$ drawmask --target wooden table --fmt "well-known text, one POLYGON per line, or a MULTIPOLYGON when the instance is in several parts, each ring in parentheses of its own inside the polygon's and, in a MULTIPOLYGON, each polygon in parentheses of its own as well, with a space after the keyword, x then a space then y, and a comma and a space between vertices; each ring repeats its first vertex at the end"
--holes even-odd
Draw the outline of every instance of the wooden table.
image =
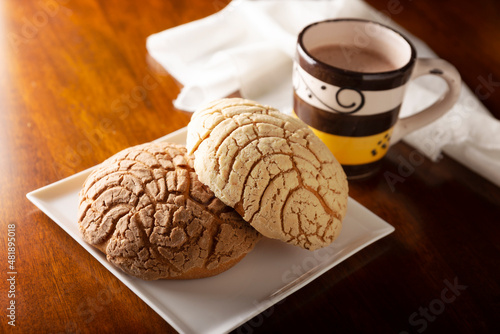
MULTIPOLYGON (((129 146, 153 140, 186 125, 191 115, 174 108, 172 104, 181 86, 148 59, 144 42, 148 35, 206 16, 224 7, 228 0, 201 1, 148 0, 144 1, 54 0, 29 1, 7 0, 0 7, 1 46, 0 51, 0 248, 2 255, 1 332, 38 333, 175 333, 174 329, 92 257, 57 225, 25 198, 26 193, 97 164, 116 152, 129 146), (15 230, 15 266, 17 273, 15 284, 16 328, 7 325, 8 303, 8 233, 15 230)), ((437 164, 425 159, 392 188, 383 177, 350 184, 350 195, 396 228, 395 232, 353 256, 308 285, 237 329, 237 333, 262 333, 381 332, 476 333, 499 332, 500 296, 500 189, 446 156, 437 164)), ((469 86, 496 117, 500 119, 500 6, 497 0, 394 1, 369 0, 373 6, 390 14, 391 18, 428 43, 438 54, 456 66, 469 86)), ((409 160, 415 150, 401 142, 393 147, 383 165, 383 170, 397 175, 402 159, 409 160)))

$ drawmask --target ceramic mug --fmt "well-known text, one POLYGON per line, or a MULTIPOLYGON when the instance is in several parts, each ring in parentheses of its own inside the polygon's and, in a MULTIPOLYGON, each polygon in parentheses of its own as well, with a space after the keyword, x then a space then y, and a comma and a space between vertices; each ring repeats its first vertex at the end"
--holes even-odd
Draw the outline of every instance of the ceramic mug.
POLYGON ((456 102, 460 93, 461 83, 460 75, 454 66, 442 59, 418 58, 414 47, 409 40, 395 30, 375 22, 358 19, 337 19, 317 22, 306 27, 299 33, 293 72, 294 102, 294 114, 310 126, 317 136, 323 140, 343 167, 349 179, 365 177, 379 170, 381 160, 385 155, 389 147, 411 132, 432 122, 445 114, 456 102), (445 80, 448 90, 435 103, 416 114, 405 118, 399 118, 399 112, 409 80, 428 74, 438 76, 445 80))

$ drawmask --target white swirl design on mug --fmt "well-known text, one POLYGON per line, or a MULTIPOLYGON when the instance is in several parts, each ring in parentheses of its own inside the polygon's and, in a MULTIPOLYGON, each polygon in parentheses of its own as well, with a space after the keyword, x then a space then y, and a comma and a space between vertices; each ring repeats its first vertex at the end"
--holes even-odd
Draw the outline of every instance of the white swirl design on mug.
POLYGON ((357 107, 351 111, 344 112, 342 111, 337 110, 332 107, 327 105, 329 108, 337 112, 341 113, 352 114, 358 111, 363 107, 365 102, 365 98, 362 92, 358 90, 357 89, 344 87, 345 88, 340 88, 335 95, 336 101, 339 105, 346 109, 351 109, 349 108, 357 107), (358 105, 356 107, 356 102, 352 102, 349 106, 345 105, 339 100, 340 96, 339 96, 341 92, 347 90, 353 91, 359 94, 361 100, 360 101, 358 105))
POLYGON ((339 87, 322 81, 314 77, 308 73, 295 62, 293 74, 293 88, 297 95, 303 100, 310 105, 323 110, 334 113, 358 115, 369 115, 382 113, 400 106, 406 85, 387 90, 379 91, 363 91, 349 87, 339 87))

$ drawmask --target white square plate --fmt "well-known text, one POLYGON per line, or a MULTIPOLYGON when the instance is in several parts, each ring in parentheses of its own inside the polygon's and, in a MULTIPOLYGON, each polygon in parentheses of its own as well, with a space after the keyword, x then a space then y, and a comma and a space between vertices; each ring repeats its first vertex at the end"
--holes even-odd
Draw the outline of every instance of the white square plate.
MULTIPOLYGON (((118 278, 178 331, 182 333, 221 333, 230 331, 304 286, 356 252, 394 231, 394 228, 354 200, 349 198, 348 209, 341 234, 335 242, 328 247, 312 252, 274 240, 266 239, 260 241, 252 252, 233 268, 215 277, 195 280, 174 281, 144 281, 127 275, 107 262, 104 255, 84 242, 80 237, 77 222, 78 193, 91 168, 27 194, 28 199, 32 202, 53 220, 118 278)), ((157 140, 185 144, 186 127, 157 140)))

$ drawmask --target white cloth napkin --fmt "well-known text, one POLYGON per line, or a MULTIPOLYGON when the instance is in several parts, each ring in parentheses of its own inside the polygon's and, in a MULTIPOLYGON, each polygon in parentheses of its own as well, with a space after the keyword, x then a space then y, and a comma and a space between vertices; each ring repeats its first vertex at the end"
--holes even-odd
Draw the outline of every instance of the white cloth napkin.
MULTIPOLYGON (((405 34, 414 43, 419 57, 436 57, 435 53, 426 45, 389 19, 379 13, 361 0, 293 0, 285 1, 273 0, 261 1, 233 0, 228 6, 214 15, 149 36, 147 40, 147 47, 149 54, 184 86, 173 104, 179 109, 193 111, 202 104, 239 91, 243 97, 271 105, 285 112, 291 112, 293 91, 291 84, 292 64, 297 36, 303 27, 315 21, 339 17, 354 17, 370 19, 391 26, 405 34)), ((406 136, 404 140, 431 159, 437 162, 443 151, 500 187, 500 122, 491 115, 464 84, 459 101, 452 110, 439 120, 406 136)), ((402 117, 413 114, 437 99, 446 86, 438 78, 424 77, 416 80, 409 86, 401 112, 402 117)))

